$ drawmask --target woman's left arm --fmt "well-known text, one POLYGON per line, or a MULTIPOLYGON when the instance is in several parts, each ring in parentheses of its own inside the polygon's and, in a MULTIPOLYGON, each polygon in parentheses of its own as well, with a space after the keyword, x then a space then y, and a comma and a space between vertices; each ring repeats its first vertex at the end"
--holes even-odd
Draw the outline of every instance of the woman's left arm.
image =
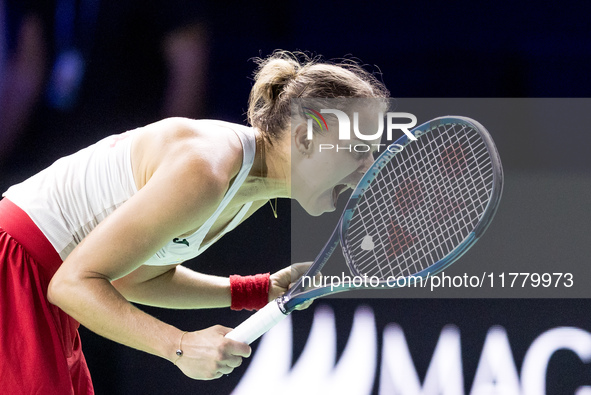
POLYGON ((143 265, 128 275, 112 282, 113 286, 129 301, 141 304, 165 308, 182 309, 191 309, 225 307, 229 307, 231 302, 229 278, 203 274, 180 265, 162 266, 151 266, 143 265))
MULTIPOLYGON (((180 265, 162 266, 151 266, 143 265, 128 275, 112 282, 113 286, 129 301, 141 304, 165 308, 182 309, 191 309, 229 307, 231 302, 230 283, 229 278, 199 273, 180 265)), ((302 263, 289 266, 274 273, 270 276, 269 291, 269 301, 273 300, 284 293, 305 271, 311 263, 302 263)))

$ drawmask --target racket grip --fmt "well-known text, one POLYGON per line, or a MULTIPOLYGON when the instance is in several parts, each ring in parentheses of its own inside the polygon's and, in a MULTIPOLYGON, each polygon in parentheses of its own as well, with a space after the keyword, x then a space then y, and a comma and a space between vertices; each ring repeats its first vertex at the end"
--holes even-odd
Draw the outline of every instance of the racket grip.
POLYGON ((231 331, 227 333, 225 337, 248 344, 253 342, 281 321, 287 316, 279 307, 278 300, 273 300, 260 310, 251 316, 246 320, 231 331))

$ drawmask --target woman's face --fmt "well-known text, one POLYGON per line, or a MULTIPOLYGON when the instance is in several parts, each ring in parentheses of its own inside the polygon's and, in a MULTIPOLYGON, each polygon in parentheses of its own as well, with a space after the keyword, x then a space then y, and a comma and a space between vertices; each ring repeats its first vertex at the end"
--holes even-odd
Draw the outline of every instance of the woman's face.
POLYGON ((380 139, 368 141, 353 138, 347 141, 339 140, 337 132, 332 132, 324 134, 315 134, 312 140, 300 140, 301 145, 296 141, 292 146, 292 195, 310 215, 317 216, 325 212, 333 212, 336 208, 338 197, 344 192, 355 187, 363 175, 374 162, 373 154, 376 150, 380 139))

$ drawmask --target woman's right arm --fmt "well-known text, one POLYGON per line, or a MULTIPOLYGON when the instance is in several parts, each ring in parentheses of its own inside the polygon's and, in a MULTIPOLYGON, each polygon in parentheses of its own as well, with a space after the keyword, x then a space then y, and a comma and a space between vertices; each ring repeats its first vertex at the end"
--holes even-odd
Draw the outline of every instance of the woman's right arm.
POLYGON ((181 138, 183 144, 173 143, 144 187, 102 222, 74 249, 55 274, 48 288, 48 299, 92 331, 117 342, 177 362, 177 366, 189 377, 203 379, 217 378, 239 365, 242 357, 250 356, 250 349, 247 345, 224 338, 229 329, 217 326, 196 332, 187 333, 182 339, 183 356, 179 358, 176 354, 182 335, 181 331, 139 310, 126 300, 110 283, 134 271, 170 239, 200 226, 214 211, 226 190, 236 167, 236 160, 230 155, 225 156, 207 146, 208 140, 198 137, 181 138))

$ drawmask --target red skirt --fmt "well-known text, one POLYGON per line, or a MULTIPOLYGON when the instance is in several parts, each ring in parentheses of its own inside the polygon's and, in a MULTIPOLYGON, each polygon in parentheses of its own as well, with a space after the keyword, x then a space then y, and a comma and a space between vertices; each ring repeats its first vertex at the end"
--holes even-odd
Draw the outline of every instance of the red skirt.
POLYGON ((8 394, 94 394, 90 376, 82 350, 78 331, 79 323, 47 300, 47 288, 52 277, 62 262, 57 252, 25 212, 7 199, 0 200, 0 392, 8 394))

